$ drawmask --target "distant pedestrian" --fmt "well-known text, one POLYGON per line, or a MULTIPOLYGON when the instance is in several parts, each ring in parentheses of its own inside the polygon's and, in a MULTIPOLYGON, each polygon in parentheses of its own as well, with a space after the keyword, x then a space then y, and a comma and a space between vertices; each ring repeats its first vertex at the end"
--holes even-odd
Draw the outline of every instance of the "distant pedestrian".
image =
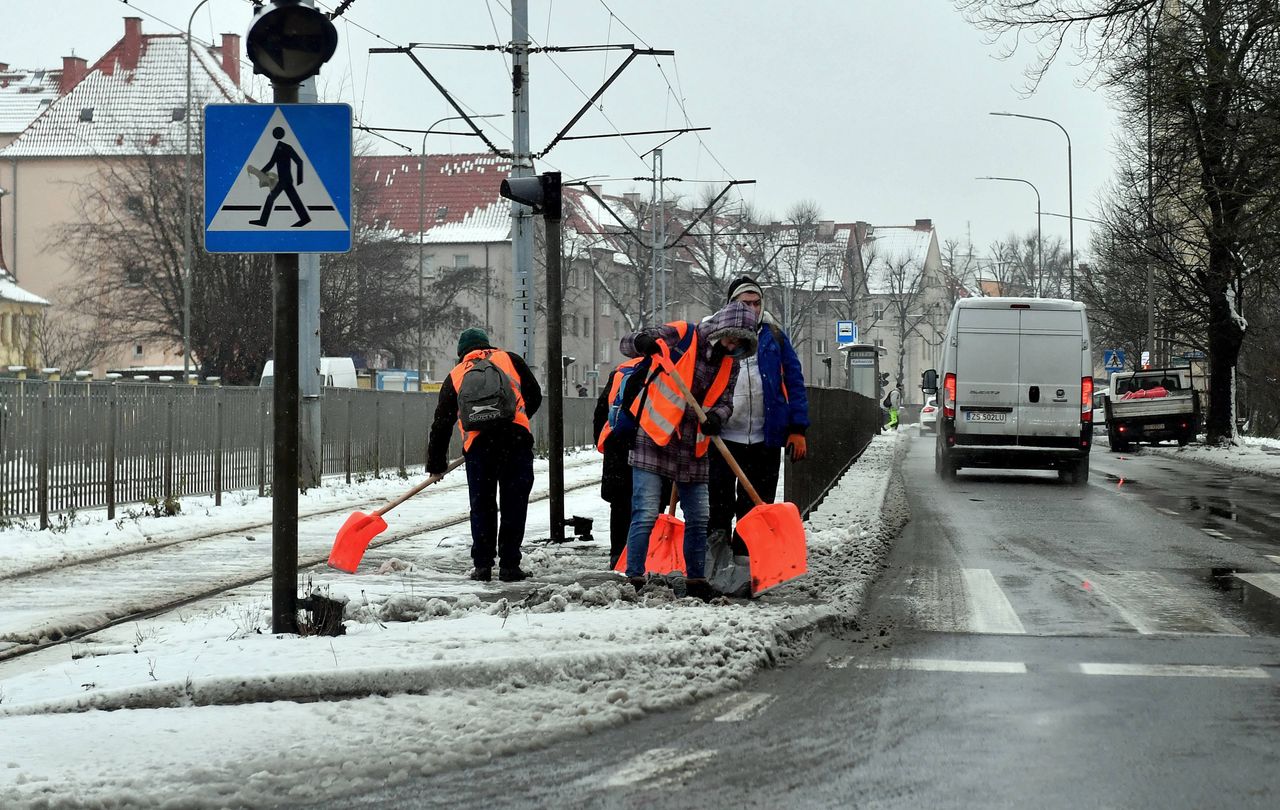
POLYGON ((648 384, 638 416, 639 428, 630 457, 632 472, 632 516, 628 533, 626 574, 635 588, 643 588, 650 533, 670 491, 663 491, 663 477, 675 482, 685 522, 684 549, 688 595, 708 600, 713 594, 705 578, 706 534, 708 515, 708 461, 709 437, 717 435, 732 412, 732 389, 739 370, 737 360, 755 353, 757 314, 743 303, 729 303, 710 318, 698 324, 679 322, 651 328, 623 337, 619 349, 624 356, 633 357, 658 354, 660 341, 671 351, 676 373, 707 413, 707 420, 702 426, 668 373, 660 373, 648 384))
POLYGON ((589 392, 586 386, 582 384, 578 384, 576 388, 577 394, 580 397, 585 397, 589 396, 589 392))
POLYGON ((460 334, 457 347, 458 363, 442 383, 428 444, 427 471, 436 481, 446 470, 450 434, 455 423, 462 434, 471 512, 473 581, 490 581, 496 558, 501 582, 521 581, 529 575, 519 568, 529 497, 533 481, 533 440, 530 421, 542 402, 541 388, 521 356, 492 347, 484 330, 470 327, 460 334))
POLYGON ((900 386, 892 389, 887 396, 885 402, 888 408, 889 416, 888 429, 897 430, 899 425, 899 414, 902 402, 902 391, 900 386))
MULTIPOLYGON (((744 303, 758 315, 758 347, 755 355, 743 358, 732 392, 733 413, 724 424, 721 437, 761 498, 768 503, 774 503, 779 478, 782 447, 793 462, 802 460, 807 454, 806 431, 809 424, 806 387, 800 362, 788 336, 764 307, 762 287, 750 276, 743 276, 730 283, 727 300, 744 303)), ((709 533, 719 531, 728 539, 734 518, 741 519, 755 505, 723 458, 717 452, 710 455, 709 483, 710 509, 709 533)), ((735 531, 732 536, 733 554, 746 556, 748 549, 735 531)))

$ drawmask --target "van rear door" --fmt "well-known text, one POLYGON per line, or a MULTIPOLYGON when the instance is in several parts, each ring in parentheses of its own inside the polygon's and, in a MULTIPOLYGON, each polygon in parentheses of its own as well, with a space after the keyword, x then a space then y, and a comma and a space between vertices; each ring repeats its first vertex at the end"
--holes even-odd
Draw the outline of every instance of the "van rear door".
POLYGON ((1090 372, 1082 369, 1084 346, 1083 311, 1075 310, 1045 309, 1021 309, 1021 315, 1018 370, 1018 435, 1029 437, 1067 437, 1079 435, 1081 428, 1081 379, 1090 372))
POLYGON ((1010 309, 964 308, 959 311, 957 330, 956 404, 955 429, 958 434, 1016 436, 1018 412, 1016 408, 1019 390, 1018 381, 1020 311, 1010 309))

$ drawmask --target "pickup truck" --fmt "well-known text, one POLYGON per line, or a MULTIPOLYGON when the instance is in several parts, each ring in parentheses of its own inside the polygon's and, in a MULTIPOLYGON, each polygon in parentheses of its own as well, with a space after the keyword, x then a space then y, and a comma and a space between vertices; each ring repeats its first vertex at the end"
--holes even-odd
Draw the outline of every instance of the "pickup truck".
POLYGON ((1201 415, 1198 392, 1194 387, 1191 369, 1187 367, 1176 367, 1112 373, 1105 403, 1105 415, 1109 445, 1112 451, 1125 451, 1133 444, 1175 440, 1183 447, 1194 438, 1200 427, 1201 415))

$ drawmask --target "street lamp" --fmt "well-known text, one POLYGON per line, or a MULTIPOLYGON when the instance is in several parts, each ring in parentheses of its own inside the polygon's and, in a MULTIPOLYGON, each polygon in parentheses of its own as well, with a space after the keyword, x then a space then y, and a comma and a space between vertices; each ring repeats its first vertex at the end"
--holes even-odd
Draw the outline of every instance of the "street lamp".
POLYGON ((1042 235, 1041 226, 1041 199, 1037 187, 1029 181, 1020 178, 984 176, 975 178, 978 180, 987 180, 1004 181, 1024 183, 1032 188, 1036 195, 1037 201, 1037 252, 1038 256, 1037 261, 1039 277, 1043 277, 1042 235))
POLYGON ((194 17, 209 0, 200 0, 191 12, 186 31, 186 89, 184 115, 185 145, 184 151, 185 167, 184 171, 185 191, 183 246, 184 250, 184 262, 182 283, 183 297, 183 383, 189 380, 191 353, 190 343, 191 297, 191 269, 192 257, 191 242, 192 216, 191 145, 192 65, 192 28, 194 17))
MULTIPOLYGON (((447 121, 467 119, 469 117, 460 115, 441 118, 432 123, 423 133, 418 167, 419 185, 418 195, 419 209, 418 223, 419 227, 419 235, 418 244, 419 248, 418 275, 418 321, 416 350, 418 377, 418 390, 421 391, 426 378, 424 372, 422 338, 425 326, 423 305, 424 291, 424 214, 425 198, 424 194, 425 154, 426 140, 436 126, 447 121)), ((501 117, 497 114, 469 116, 473 119, 501 117)))
POLYGON ((991 112, 990 115, 1009 117, 1015 117, 1046 122, 1053 124, 1061 130, 1067 141, 1068 183, 1068 214, 1069 236, 1069 271, 1070 299, 1075 300, 1074 274, 1075 270, 1074 251, 1074 235, 1072 159, 1072 151, 1070 135, 1062 125, 1053 119, 1035 116, 1005 112, 991 112))

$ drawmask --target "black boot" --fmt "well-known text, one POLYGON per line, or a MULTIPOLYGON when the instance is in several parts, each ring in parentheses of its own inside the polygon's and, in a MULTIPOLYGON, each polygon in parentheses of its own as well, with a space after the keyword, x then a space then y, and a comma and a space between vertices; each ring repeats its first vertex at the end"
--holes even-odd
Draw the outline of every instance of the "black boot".
POLYGON ((499 571, 499 580, 503 582, 518 582, 528 579, 530 575, 522 570, 518 567, 501 567, 499 571))
POLYGON ((686 596, 708 602, 715 597, 720 595, 708 582, 705 578, 692 578, 685 581, 685 590, 686 596))
POLYGON ((476 581, 487 582, 491 581, 492 573, 492 567, 475 567, 469 576, 470 579, 476 581))

